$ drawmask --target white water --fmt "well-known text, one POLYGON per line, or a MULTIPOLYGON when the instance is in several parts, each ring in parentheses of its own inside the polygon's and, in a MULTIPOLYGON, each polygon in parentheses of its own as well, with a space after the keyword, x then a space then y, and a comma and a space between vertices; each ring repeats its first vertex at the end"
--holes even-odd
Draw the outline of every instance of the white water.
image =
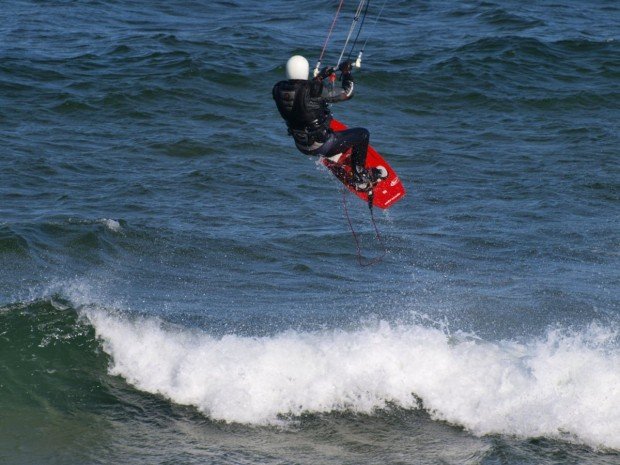
POLYGON ((117 220, 111 219, 101 219, 100 222, 105 225, 106 228, 113 232, 118 232, 121 230, 121 226, 119 222, 117 220))
POLYGON ((529 437, 547 436, 620 450, 620 359, 616 332, 594 325, 581 334, 551 329, 545 339, 524 344, 513 342, 492 343, 447 336, 442 331, 415 325, 390 325, 384 323, 350 332, 338 331, 307 333, 288 331, 272 337, 252 338, 231 335, 217 339, 201 332, 164 326, 156 319, 130 320, 98 310, 90 310, 85 313, 112 359, 110 370, 143 391, 160 394, 180 404, 193 405, 213 419, 260 425, 279 422, 284 415, 347 409, 369 413, 390 403, 406 408, 418 408, 417 395, 433 418, 461 425, 476 435, 498 433, 529 437))

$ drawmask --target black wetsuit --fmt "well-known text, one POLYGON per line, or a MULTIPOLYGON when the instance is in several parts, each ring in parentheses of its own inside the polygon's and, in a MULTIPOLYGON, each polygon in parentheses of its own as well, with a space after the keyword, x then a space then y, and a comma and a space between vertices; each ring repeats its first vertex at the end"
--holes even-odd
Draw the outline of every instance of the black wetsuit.
POLYGON ((342 88, 334 88, 331 84, 325 85, 319 80, 287 80, 278 82, 273 88, 272 94, 281 115, 287 124, 289 133, 294 138, 297 148, 305 154, 329 157, 343 152, 352 146, 351 161, 354 169, 358 166, 364 168, 369 141, 369 132, 364 128, 354 128, 336 132, 332 131, 329 126, 332 117, 328 104, 352 99, 354 85, 352 79, 343 79, 342 88))

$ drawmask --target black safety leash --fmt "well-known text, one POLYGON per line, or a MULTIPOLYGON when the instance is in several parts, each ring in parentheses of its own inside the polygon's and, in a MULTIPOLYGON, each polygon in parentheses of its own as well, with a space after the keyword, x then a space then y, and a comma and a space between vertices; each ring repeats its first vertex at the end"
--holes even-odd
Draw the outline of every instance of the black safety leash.
MULTIPOLYGON (((352 35, 356 28, 358 29, 357 37, 361 30, 359 20, 363 10, 364 17, 367 10, 367 0, 360 0, 360 1, 357 7, 355 15, 353 19, 347 36, 343 47, 337 62, 337 67, 341 64, 343 57, 348 45, 350 39, 352 35)), ((362 22, 363 25, 363 19, 362 22)))
POLYGON ((353 54, 358 40, 361 32, 363 28, 367 13, 370 2, 370 0, 368 0, 366 3, 362 16, 362 18, 355 38, 351 46, 351 48, 348 55, 347 60, 350 60, 353 54))
MULTIPOLYGON (((361 68, 361 63, 364 52, 367 44, 369 40, 374 33, 377 24, 383 12, 387 2, 387 0, 384 0, 378 13, 375 17, 374 21, 371 26, 370 30, 366 34, 366 38, 358 54, 356 61, 354 62, 356 68, 361 68)), ((364 12, 364 17, 362 20, 362 22, 356 38, 348 56, 348 60, 350 60, 354 52, 355 47, 363 25, 368 7, 366 4, 366 9, 364 12)))
POLYGON ((362 257, 361 246, 360 240, 354 229, 349 213, 346 198, 348 189, 343 186, 343 208, 352 234, 356 244, 356 254, 359 265, 364 267, 375 265, 381 262, 388 252, 387 248, 378 229, 374 216, 373 203, 373 190, 370 191, 368 197, 368 205, 370 212, 371 222, 375 232, 376 239, 383 249, 382 254, 372 259, 367 260, 362 257))

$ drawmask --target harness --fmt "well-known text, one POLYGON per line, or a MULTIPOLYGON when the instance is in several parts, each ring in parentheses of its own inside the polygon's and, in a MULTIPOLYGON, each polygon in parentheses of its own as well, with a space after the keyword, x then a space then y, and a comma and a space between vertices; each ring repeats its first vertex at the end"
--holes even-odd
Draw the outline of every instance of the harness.
POLYGON ((318 149, 326 142, 330 134, 329 121, 326 117, 322 122, 317 119, 311 122, 307 126, 302 129, 295 129, 288 125, 288 134, 293 137, 297 146, 303 150, 308 151, 312 151, 318 149))

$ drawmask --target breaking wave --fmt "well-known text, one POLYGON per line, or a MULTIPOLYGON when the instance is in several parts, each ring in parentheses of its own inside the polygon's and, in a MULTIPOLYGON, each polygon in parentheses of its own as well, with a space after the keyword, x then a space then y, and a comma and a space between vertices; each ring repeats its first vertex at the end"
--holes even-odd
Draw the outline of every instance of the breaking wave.
POLYGON ((336 330, 310 333, 287 331, 270 337, 212 336, 201 331, 171 326, 156 319, 131 319, 98 309, 83 311, 111 358, 110 373, 121 376, 140 390, 161 395, 177 403, 194 406, 212 419, 259 425, 280 423, 291 416, 345 410, 362 413, 371 413, 394 406, 406 409, 425 409, 435 419, 462 426, 476 435, 505 434, 523 437, 548 437, 583 443, 597 447, 620 449, 620 385, 618 332, 594 323, 581 332, 551 329, 544 338, 527 342, 488 342, 463 335, 447 335, 442 330, 415 325, 395 325, 384 322, 352 331, 336 330))

